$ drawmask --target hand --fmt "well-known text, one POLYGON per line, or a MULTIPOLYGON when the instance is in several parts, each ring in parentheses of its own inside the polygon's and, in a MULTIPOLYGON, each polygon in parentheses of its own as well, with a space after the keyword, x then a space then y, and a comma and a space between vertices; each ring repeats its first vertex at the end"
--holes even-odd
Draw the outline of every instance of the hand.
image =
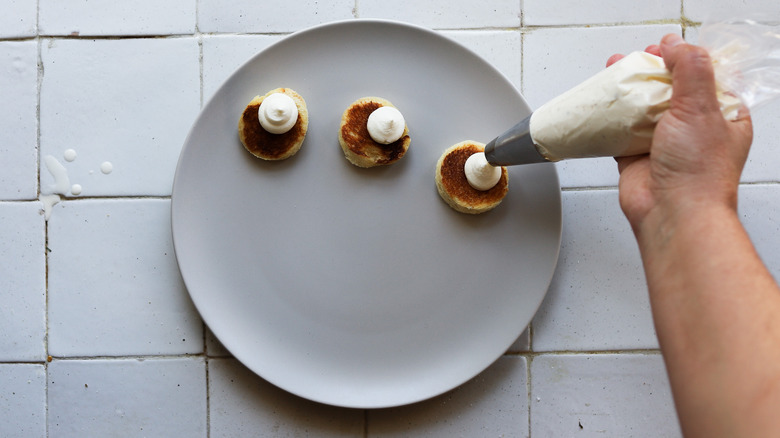
MULTIPOLYGON (((673 93, 669 109, 657 123, 649 155, 616 158, 620 175, 619 189, 621 206, 635 233, 639 233, 645 220, 655 212, 660 220, 670 214, 684 214, 690 208, 702 208, 716 205, 736 209, 737 189, 752 139, 752 124, 747 110, 743 109, 735 122, 726 121, 719 110, 711 61, 706 51, 699 47, 686 44, 679 35, 669 34, 662 39, 660 46, 649 46, 646 51, 662 56, 673 77, 673 93)), ((615 54, 608 62, 608 66, 623 57, 615 54)))

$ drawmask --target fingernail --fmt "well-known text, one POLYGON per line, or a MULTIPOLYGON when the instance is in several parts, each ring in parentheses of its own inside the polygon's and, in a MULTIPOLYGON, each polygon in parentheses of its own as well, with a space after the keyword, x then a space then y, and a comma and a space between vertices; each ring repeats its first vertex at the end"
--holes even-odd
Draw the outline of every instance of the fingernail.
POLYGON ((673 47, 684 43, 684 41, 681 36, 680 36, 676 34, 668 34, 664 39, 664 43, 668 45, 673 47))

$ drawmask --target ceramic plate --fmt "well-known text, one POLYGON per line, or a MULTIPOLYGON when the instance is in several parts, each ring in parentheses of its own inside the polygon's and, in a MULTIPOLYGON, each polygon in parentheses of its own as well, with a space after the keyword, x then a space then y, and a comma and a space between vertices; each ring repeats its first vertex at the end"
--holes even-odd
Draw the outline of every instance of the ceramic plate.
POLYGON ((554 165, 544 164, 510 168, 510 192, 498 209, 475 217, 455 212, 440 199, 434 183, 434 168, 443 149, 468 138, 486 143, 531 112, 520 94, 502 74, 472 52, 433 31, 402 23, 376 20, 353 20, 328 24, 295 33, 255 56, 232 75, 205 106, 187 137, 177 168, 172 197, 172 225, 176 255, 186 287, 207 325, 236 358, 267 381, 302 397, 333 405, 361 408, 389 407, 420 401, 452 389, 478 374, 504 353, 527 326, 544 297, 556 265, 561 231, 560 190, 554 165), (256 95, 278 87, 291 87, 306 99, 310 117, 309 133, 298 155, 282 162, 264 162, 246 152, 237 138, 237 122, 246 104, 256 95), (408 154, 394 165, 368 169, 356 168, 344 158, 336 137, 344 109, 357 98, 371 95, 385 97, 404 113, 412 140, 408 154))

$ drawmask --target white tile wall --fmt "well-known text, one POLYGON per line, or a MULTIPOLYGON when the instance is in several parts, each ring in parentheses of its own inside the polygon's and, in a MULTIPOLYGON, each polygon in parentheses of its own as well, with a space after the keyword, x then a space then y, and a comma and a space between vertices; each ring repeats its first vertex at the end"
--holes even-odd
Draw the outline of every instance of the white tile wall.
POLYGON ((234 359, 211 359, 209 363, 209 400, 210 438, 224 437, 228 438, 242 436, 306 436, 329 437, 363 437, 365 426, 364 412, 360 410, 332 407, 304 400, 275 387, 257 376, 234 359))
MULTIPOLYGON (((173 256, 170 231, 170 192, 179 150, 198 111, 236 67, 288 34, 320 23, 357 18, 397 19, 433 28, 482 55, 519 87, 533 109, 602 69, 610 54, 640 50, 672 31, 696 42, 697 22, 710 16, 764 10, 768 17, 779 17, 778 2, 765 0, 727 1, 669 0, 646 2, 535 0, 442 1, 296 0, 279 2, 242 0, 193 0, 102 2, 82 0, 0 0, 0 224, 0 431, 1 437, 138 436, 466 436, 596 436, 679 437, 671 396, 656 342, 636 245, 616 200, 617 170, 612 158, 558 163, 563 192, 563 238, 560 261, 548 295, 531 325, 493 366, 455 390, 412 406, 370 411, 335 408, 306 401, 278 389, 246 369, 204 327, 182 284, 173 256), (44 163, 49 155, 63 167, 69 183, 82 185, 82 194, 66 193, 46 224, 37 198, 56 181, 44 163), (114 171, 103 175, 100 164, 111 161, 114 171), (64 160, 67 148, 77 152, 75 161, 64 160)), ((776 277, 780 277, 780 176, 777 171, 780 103, 754 112, 755 141, 743 178, 739 212, 763 259, 776 277)))
POLYGON ((625 4, 620 0, 587 0, 576 2, 572 2, 565 0, 524 0, 524 24, 530 26, 559 25, 639 22, 654 20, 663 20, 680 19, 680 0, 659 0, 652 2, 633 2, 630 7, 621 7, 625 4))
POLYGON ((130 436, 147 437, 206 437, 207 399, 205 361, 201 358, 176 358, 178 359, 56 360, 48 364, 48 436, 79 438, 86 437, 130 436))
POLYGON ((40 214, 40 205, 36 202, 0 202, 0 261, 0 293, 2 297, 0 308, 0 361, 42 361, 46 355, 45 345, 46 313, 45 235, 43 218, 40 214))
POLYGON ((0 436, 11 438, 46 438, 46 379, 44 366, 40 364, 0 364, 0 419, 0 436))
POLYGON ((355 1, 349 0, 339 0, 329 1, 307 0, 269 1, 260 2, 249 0, 197 0, 198 8, 198 28, 201 32, 210 33, 215 32, 268 33, 291 32, 327 22, 354 18, 355 1))
POLYGON ((37 46, 34 41, 14 41, 4 42, 0 41, 0 94, 4 103, 0 106, 0 200, 36 199, 37 195, 37 108, 38 63, 37 46))
MULTIPOLYGON (((41 55, 44 72, 40 95, 40 157, 53 156, 66 167, 71 182, 83 186, 82 196, 170 195, 175 168, 182 145, 200 107, 199 43, 196 38, 106 39, 97 40, 42 39, 41 55), (74 149, 78 155, 75 161, 67 163, 62 159, 66 149, 74 149), (100 164, 107 161, 113 164, 113 172, 107 175, 100 172, 100 164)), ((55 181, 41 161, 41 191, 55 181)))
POLYGON ((417 404, 403 407, 371 411, 368 414, 368 436, 395 437, 421 436, 442 438, 458 436, 479 437, 495 436, 504 437, 529 437, 528 418, 528 397, 527 366, 525 357, 506 356, 501 358, 478 376, 462 386, 440 396, 417 404))
POLYGON ((748 16, 756 16, 764 19, 776 21, 780 13, 780 3, 772 0, 742 0, 739 2, 735 2, 727 0, 683 0, 683 11, 686 17, 697 22, 722 19, 737 18, 748 16))
POLYGON ((357 16, 361 18, 378 18, 400 20, 436 29, 464 28, 469 29, 491 27, 517 27, 520 23, 520 3, 514 0, 484 0, 480 2, 437 0, 422 2, 411 0, 360 0, 357 4, 357 16))
POLYGON ((617 190, 593 190, 589 191, 568 191, 563 193, 563 235, 561 241, 561 252, 550 289, 533 321, 533 351, 582 351, 643 349, 658 348, 639 252, 630 228, 620 209, 617 190), (603 266, 609 266, 608 272, 603 266))
POLYGON ((56 357, 77 356, 166 355, 203 352, 202 324, 190 300, 176 267, 170 229, 170 201, 158 199, 125 200, 90 200, 64 202, 56 205, 49 221, 49 354, 56 357))
POLYGON ((189 34, 195 31, 195 2, 191 0, 168 0, 164 1, 148 0, 127 0, 120 2, 98 2, 86 0, 39 0, 39 30, 42 35, 149 35, 172 34, 189 34))
POLYGON ((36 2, 24 0, 0 0, 0 8, 3 12, 0 16, 0 38, 8 38, 31 37, 36 35, 36 27, 37 7, 36 2))
POLYGON ((532 392, 531 397, 531 427, 534 435, 544 437, 593 436, 628 437, 662 437, 671 438, 681 436, 662 359, 659 354, 635 354, 575 355, 564 354, 560 355, 543 355, 534 358, 531 365, 532 392))

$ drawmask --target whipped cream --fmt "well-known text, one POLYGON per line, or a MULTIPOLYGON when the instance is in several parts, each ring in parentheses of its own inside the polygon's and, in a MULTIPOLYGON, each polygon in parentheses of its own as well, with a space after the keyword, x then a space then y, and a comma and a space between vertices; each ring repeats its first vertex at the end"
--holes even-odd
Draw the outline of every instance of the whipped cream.
POLYGON ((494 187, 500 180, 502 173, 502 168, 499 166, 493 166, 489 164, 485 156, 484 152, 479 152, 471 155, 467 160, 465 164, 464 169, 468 183, 476 190, 485 191, 494 187))
POLYGON ((297 121, 298 115, 298 110, 294 100, 288 95, 281 93, 272 93, 264 98, 258 110, 258 114, 260 123, 265 130, 273 134, 282 134, 287 132, 294 126, 297 121))
POLYGON ((405 120, 400 111, 393 107, 384 106, 377 109, 371 113, 367 121, 367 125, 368 131, 372 139, 378 143, 383 144, 390 144, 401 138, 406 128, 405 120))
MULTIPOLYGON (((606 69, 542 106, 532 114, 529 123, 530 134, 540 153, 548 160, 555 161, 567 158, 626 156, 641 154, 649 151, 656 124, 668 107, 672 93, 672 78, 661 57, 642 52, 633 52, 606 69)), ((735 120, 741 103, 738 98, 728 93, 718 84, 718 97, 724 117, 728 120, 735 120)))

